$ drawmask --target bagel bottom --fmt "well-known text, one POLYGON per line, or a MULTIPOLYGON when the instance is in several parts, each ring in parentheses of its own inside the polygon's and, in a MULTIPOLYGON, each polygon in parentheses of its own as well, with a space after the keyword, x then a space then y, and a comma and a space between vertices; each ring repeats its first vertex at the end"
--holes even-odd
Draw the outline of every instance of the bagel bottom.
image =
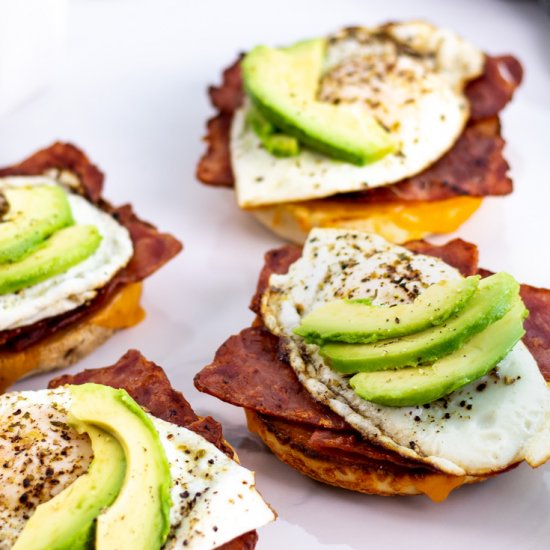
POLYGON ((21 351, 0 351, 0 392, 4 391, 17 380, 36 374, 67 367, 78 361, 90 353, 104 342, 118 330, 130 327, 138 323, 143 319, 145 314, 139 303, 142 287, 142 283, 134 283, 121 287, 105 305, 82 320, 45 338, 21 351))
POLYGON ((431 234, 452 232, 459 228, 481 205, 482 197, 459 196, 452 198, 435 201, 397 201, 381 203, 365 203, 333 198, 292 203, 285 203, 249 209, 257 220, 280 237, 298 244, 304 243, 310 230, 315 227, 327 227, 357 229, 377 233, 387 240, 399 244, 413 240, 421 239, 431 234))
POLYGON ((452 491, 462 485, 483 481, 491 476, 455 476, 424 470, 420 473, 407 473, 402 469, 384 469, 383 463, 359 461, 355 463, 349 459, 341 460, 304 447, 303 442, 289 439, 287 435, 277 429, 276 421, 272 423, 264 417, 250 410, 245 410, 249 430, 257 434, 272 452, 283 462, 305 475, 326 484, 363 493, 383 496, 414 495, 424 494, 435 502, 443 502, 452 491))

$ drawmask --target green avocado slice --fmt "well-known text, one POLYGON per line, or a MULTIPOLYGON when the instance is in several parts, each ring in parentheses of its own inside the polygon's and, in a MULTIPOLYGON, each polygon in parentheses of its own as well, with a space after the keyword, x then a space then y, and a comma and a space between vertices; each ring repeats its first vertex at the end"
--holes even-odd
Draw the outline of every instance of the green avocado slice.
POLYGON ((442 323, 451 316, 457 313, 469 303, 478 286, 480 277, 475 276, 442 281, 432 285, 419 295, 414 302, 389 307, 368 305, 364 300, 339 300, 327 303, 317 308, 303 318, 301 323, 294 333, 313 343, 323 343, 329 341, 338 341, 352 343, 369 343, 384 339, 403 336, 418 332, 442 323))
POLYGON ((38 248, 18 262, 0 265, 0 295, 16 292, 41 282, 65 271, 89 257, 96 251, 100 244, 102 238, 97 228, 90 225, 76 225, 59 230, 38 248))
POLYGON ((246 55, 242 63, 244 87, 253 104, 275 127, 292 136, 313 149, 333 158, 361 166, 379 159, 394 150, 396 146, 388 132, 362 106, 345 104, 335 105, 317 100, 317 93, 322 72, 326 48, 326 39, 316 39, 302 42, 290 48, 276 49, 265 46, 257 46, 246 55))
POLYGON ((253 107, 247 112, 247 121, 250 125, 260 140, 265 149, 274 156, 279 157, 287 157, 299 155, 300 149, 298 140, 291 136, 278 132, 274 125, 270 122, 256 109, 253 107))
POLYGON ((353 376, 350 380, 350 385, 358 396, 364 399, 381 405, 399 407, 422 405, 436 400, 487 374, 504 358, 524 335, 523 321, 528 312, 518 296, 511 310, 503 317, 472 338, 460 349, 435 362, 431 366, 406 368, 395 371, 362 372, 353 376))
POLYGON ((76 423, 75 427, 81 433, 86 433, 90 436, 93 452, 93 459, 87 472, 78 478, 68 487, 49 501, 40 505, 28 521, 13 547, 13 550, 83 550, 93 547, 93 541, 95 518, 115 500, 123 484, 126 471, 126 459, 122 448, 117 440, 104 431, 86 423, 76 423))
POLYGON ((21 259, 42 243, 46 239, 60 229, 74 223, 66 192, 61 187, 54 185, 41 185, 29 187, 17 187, 5 189, 2 193, 8 204, 8 209, 0 219, 0 264, 15 262, 21 259))
POLYGON ((351 344, 329 343, 322 346, 320 352, 332 368, 340 372, 349 374, 399 368, 432 362, 459 349, 472 337, 483 330, 492 323, 503 317, 511 308, 518 295, 519 285, 513 277, 505 273, 499 273, 482 280, 477 290, 461 310, 442 324, 408 336, 381 341, 371 344, 351 344))
POLYGON ((88 383, 80 386, 70 386, 74 401, 70 411, 73 418, 77 421, 94 425, 106 431, 116 438, 124 451, 127 467, 124 483, 114 503, 96 518, 95 550, 143 550, 160 549, 167 538, 170 528, 169 514, 172 503, 170 494, 171 482, 170 467, 162 444, 151 420, 136 402, 122 389, 116 390, 106 386, 88 383))

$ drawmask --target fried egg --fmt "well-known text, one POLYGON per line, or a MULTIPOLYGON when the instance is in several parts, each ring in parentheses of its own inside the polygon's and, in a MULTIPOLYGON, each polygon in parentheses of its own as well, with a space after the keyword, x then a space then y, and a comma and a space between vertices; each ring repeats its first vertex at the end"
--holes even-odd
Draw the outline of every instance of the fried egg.
POLYGON ((406 249, 389 243, 376 235, 357 231, 330 229, 316 229, 311 232, 300 259, 292 265, 286 275, 272 275, 262 301, 262 317, 269 330, 281 338, 290 362, 300 381, 313 397, 329 407, 343 418, 369 441, 453 475, 481 475, 502 470, 523 460, 536 467, 550 458, 550 390, 544 380, 532 355, 521 342, 486 376, 437 401, 424 406, 406 407, 388 407, 375 404, 359 398, 351 388, 346 377, 332 370, 323 360, 316 345, 307 343, 292 333, 303 317, 317 307, 334 299, 353 298, 370 298, 373 304, 389 306, 414 300, 425 288, 441 280, 460 277, 459 272, 439 259, 414 253, 406 249))
MULTIPOLYGON (((12 547, 20 533, 38 505, 49 500, 68 486, 87 470, 92 458, 91 442, 86 435, 80 435, 67 424, 67 416, 72 397, 67 387, 59 389, 8 393, 0 397, 0 550, 6 550, 12 547)), ((274 519, 274 514, 255 489, 254 474, 236 463, 203 438, 189 430, 150 416, 159 435, 170 466, 172 507, 170 513, 170 533, 163 549, 182 548, 205 550, 215 548, 274 519)))
POLYGON ((371 28, 350 27, 328 37, 328 51, 317 99, 335 104, 350 104, 374 117, 387 129, 398 146, 395 152, 364 166, 358 166, 338 161, 308 149, 293 157, 275 158, 262 147, 259 139, 246 123, 248 103, 235 113, 232 124, 230 142, 232 166, 234 171, 239 205, 244 208, 284 202, 307 200, 391 184, 420 172, 444 155, 453 145, 461 134, 469 116, 469 104, 464 94, 465 84, 483 73, 484 54, 454 33, 423 22, 410 22, 371 28))
MULTIPOLYGON (((68 198, 75 223, 83 225, 95 225, 102 236, 102 242, 94 254, 65 272, 15 293, 0 295, 0 332, 35 323, 43 319, 55 316, 77 308, 95 297, 98 290, 107 284, 119 270, 127 264, 133 255, 133 245, 128 230, 109 215, 82 197, 69 191, 68 198)), ((58 185, 54 179, 47 177, 11 177, 0 179, 0 190, 13 186, 58 185)))

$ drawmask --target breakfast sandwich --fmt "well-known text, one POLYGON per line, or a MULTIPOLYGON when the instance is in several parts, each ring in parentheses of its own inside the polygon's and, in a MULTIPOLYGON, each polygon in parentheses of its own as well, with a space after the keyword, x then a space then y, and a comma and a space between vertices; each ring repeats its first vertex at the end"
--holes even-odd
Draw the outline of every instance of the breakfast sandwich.
POLYGON ((18 164, 0 170, 0 390, 4 390, 19 378, 35 373, 68 366, 92 351, 118 330, 132 326, 143 320, 144 312, 139 303, 143 280, 181 251, 181 243, 169 234, 161 233, 153 226, 137 217, 130 205, 114 207, 102 197, 104 175, 80 150, 70 144, 56 143, 18 164))
POLYGON ((275 233, 294 242, 303 243, 311 227, 337 227, 374 231, 392 242, 401 243, 431 234, 454 231, 479 208, 483 197, 512 193, 498 115, 511 98, 522 78, 522 66, 513 56, 489 56, 451 31, 418 21, 385 24, 374 28, 350 27, 323 38, 303 41, 285 48, 255 47, 224 72, 222 86, 209 88, 209 97, 218 114, 208 122, 207 150, 197 166, 197 179, 210 186, 235 187, 238 205, 251 213, 275 233))
POLYGON ((252 550, 258 539, 255 529, 275 520, 275 514, 256 490, 254 473, 238 465, 236 454, 223 437, 221 425, 212 418, 197 416, 182 394, 172 388, 163 370, 132 349, 113 366, 63 376, 52 381, 47 390, 12 392, 0 396, 0 454, 3 466, 0 470, 0 549, 51 550, 55 548, 114 550, 147 550, 181 548, 199 549, 252 550))
POLYGON ((353 229, 312 229, 303 249, 291 244, 267 253, 251 308, 257 316, 253 326, 229 338, 218 350, 212 363, 195 376, 196 388, 245 409, 248 425, 281 460, 313 479, 351 490, 378 495, 427 495, 435 501, 443 501, 454 488, 483 480, 511 469, 524 461, 534 467, 543 464, 550 456, 550 290, 519 284, 511 275, 479 269, 477 247, 457 239, 439 247, 420 240, 402 247, 391 243, 374 234, 353 229))

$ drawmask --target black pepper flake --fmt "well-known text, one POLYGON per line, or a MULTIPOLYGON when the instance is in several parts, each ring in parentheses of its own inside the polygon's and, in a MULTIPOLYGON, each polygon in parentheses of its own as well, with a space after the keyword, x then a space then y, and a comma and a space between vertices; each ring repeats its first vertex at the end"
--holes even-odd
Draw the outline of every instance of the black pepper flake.
POLYGON ((476 388, 477 391, 480 392, 481 392, 486 389, 487 385, 486 382, 481 382, 476 388))

